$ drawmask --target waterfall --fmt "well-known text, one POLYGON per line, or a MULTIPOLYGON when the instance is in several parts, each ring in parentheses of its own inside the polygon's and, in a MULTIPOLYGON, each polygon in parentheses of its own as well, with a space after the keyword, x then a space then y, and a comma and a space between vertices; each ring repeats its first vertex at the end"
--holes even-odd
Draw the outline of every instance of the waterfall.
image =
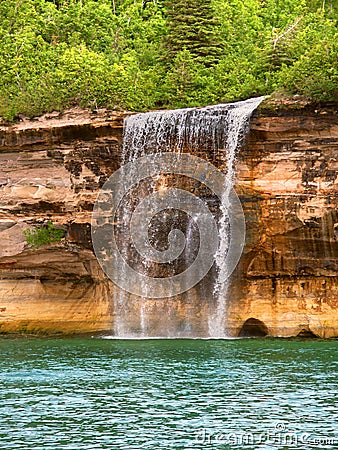
POLYGON ((226 333, 226 318, 227 296, 229 284, 229 280, 224 256, 227 251, 229 236, 228 208, 230 207, 229 196, 235 181, 235 164, 236 152, 244 138, 249 126, 249 120, 253 112, 259 105, 265 97, 259 97, 235 104, 237 107, 230 110, 227 119, 227 134, 225 146, 227 157, 227 163, 226 182, 224 188, 222 206, 221 204, 222 213, 219 227, 220 239, 220 244, 218 252, 216 254, 216 265, 218 269, 218 277, 215 284, 214 290, 217 300, 217 304, 216 311, 213 317, 209 317, 209 332, 211 337, 225 337, 226 333))
MULTIPOLYGON (((212 293, 214 306, 208 317, 208 337, 225 337, 228 284, 228 269, 225 256, 229 246, 229 220, 230 196, 235 180, 235 171, 236 153, 242 142, 249 125, 249 120, 253 112, 264 98, 260 97, 240 102, 203 107, 174 110, 157 111, 132 115, 125 118, 122 155, 122 165, 134 162, 147 155, 160 154, 167 152, 188 153, 198 156, 202 154, 210 156, 211 162, 223 163, 225 178, 222 194, 222 200, 221 213, 218 219, 218 249, 214 257, 216 268, 216 276, 212 293)), ((123 300, 123 294, 118 294, 114 300, 115 318, 114 334, 125 338, 131 334, 124 326, 125 315, 130 312, 126 303, 128 299, 123 300)), ((143 303, 139 310, 139 316, 138 337, 146 337, 148 333, 147 307, 143 303)), ((190 249, 194 228, 190 217, 185 226, 185 237, 186 241, 184 253, 185 261, 191 261, 190 249)), ((141 187, 146 193, 142 198, 157 190, 166 189, 167 179, 158 177, 150 181, 150 187, 141 187)), ((129 222, 134 200, 130 197, 125 203, 120 213, 120 223, 129 222)), ((139 266, 144 270, 151 270, 150 262, 139 261, 139 266)), ((122 252, 127 260, 130 246, 127 242, 122 248, 122 252)), ((159 231, 159 224, 155 234, 159 231)))
MULTIPOLYGON (((123 143, 123 162, 132 161, 145 154, 162 151, 187 151, 198 152, 198 150, 210 150, 215 156, 220 149, 231 152, 237 148, 247 128, 249 119, 252 113, 265 97, 259 97, 240 102, 174 110, 155 111, 133 115, 125 119, 123 143)), ((228 169, 231 164, 232 173, 233 155, 229 155, 228 162, 228 169)))

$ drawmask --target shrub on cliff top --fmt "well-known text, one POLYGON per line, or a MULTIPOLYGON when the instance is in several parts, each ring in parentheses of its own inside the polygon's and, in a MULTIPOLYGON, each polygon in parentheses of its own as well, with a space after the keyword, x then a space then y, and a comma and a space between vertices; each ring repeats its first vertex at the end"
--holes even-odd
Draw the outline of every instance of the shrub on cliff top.
POLYGON ((44 224, 41 228, 27 229, 23 231, 26 238, 27 243, 31 245, 36 248, 37 248, 45 244, 49 244, 51 243, 60 241, 64 236, 64 231, 61 229, 57 229, 50 220, 45 226, 44 224))

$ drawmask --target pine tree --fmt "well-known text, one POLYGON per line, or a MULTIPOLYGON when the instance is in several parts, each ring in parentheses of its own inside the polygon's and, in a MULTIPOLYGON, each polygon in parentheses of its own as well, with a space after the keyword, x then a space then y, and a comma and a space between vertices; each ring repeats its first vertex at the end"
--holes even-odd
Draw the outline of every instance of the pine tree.
POLYGON ((165 4, 167 11, 168 34, 165 38, 166 58, 172 61, 179 52, 185 49, 189 51, 197 61, 208 67, 218 62, 222 53, 222 43, 220 35, 220 30, 218 21, 215 17, 213 8, 210 0, 165 0, 165 4))

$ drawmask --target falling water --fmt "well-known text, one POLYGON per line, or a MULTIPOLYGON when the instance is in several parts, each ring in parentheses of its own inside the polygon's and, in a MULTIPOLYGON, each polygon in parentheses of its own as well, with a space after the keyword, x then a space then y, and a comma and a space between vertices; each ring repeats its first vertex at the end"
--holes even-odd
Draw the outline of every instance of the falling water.
POLYGON ((209 318, 209 332, 211 337, 225 337, 226 333, 226 319, 227 295, 229 284, 229 279, 227 276, 227 268, 224 256, 226 254, 229 241, 229 233, 228 210, 231 207, 229 199, 230 192, 234 184, 235 178, 235 164, 236 152, 241 144, 249 126, 249 120, 253 112, 259 105, 265 97, 260 97, 237 103, 237 107, 230 110, 227 119, 227 136, 225 145, 227 161, 226 183, 224 190, 221 207, 222 212, 219 229, 220 237, 220 244, 219 249, 216 255, 216 265, 218 269, 218 278, 215 284, 214 293, 217 299, 217 305, 215 314, 209 318))
MULTIPOLYGON (((215 257, 217 272, 213 294, 216 304, 208 319, 210 337, 224 337, 226 325, 226 312, 228 284, 227 280, 227 270, 225 259, 229 243, 229 223, 228 208, 230 204, 229 195, 234 185, 236 152, 242 142, 248 127, 250 116, 264 98, 260 97, 236 103, 222 104, 198 108, 158 111, 133 115, 125 119, 122 158, 122 163, 135 162, 139 157, 155 153, 172 151, 179 152, 187 152, 197 156, 207 153, 215 161, 225 161, 226 180, 222 199, 223 205, 219 222, 219 249, 215 257)), ((124 320, 123 316, 128 310, 121 296, 115 300, 115 335, 126 336, 126 331, 123 326, 124 320)), ((147 311, 143 303, 140 308, 140 336, 146 337, 147 311)), ((187 225, 185 258, 190 261, 190 248, 192 232, 192 224, 190 220, 187 225)), ((122 214, 123 220, 128 221, 131 208, 127 204, 122 214)), ((161 180, 151 181, 151 188, 156 189, 161 184, 161 180)))
MULTIPOLYGON (((139 157, 150 153, 162 151, 187 151, 196 152, 207 149, 216 154, 219 150, 234 151, 238 146, 246 131, 249 119, 252 113, 265 97, 259 97, 236 103, 222 104, 196 108, 189 108, 174 110, 157 111, 134 115, 127 118, 124 125, 123 162, 133 161, 139 157)), ((233 173, 233 163, 234 155, 228 155, 228 167, 233 173)))

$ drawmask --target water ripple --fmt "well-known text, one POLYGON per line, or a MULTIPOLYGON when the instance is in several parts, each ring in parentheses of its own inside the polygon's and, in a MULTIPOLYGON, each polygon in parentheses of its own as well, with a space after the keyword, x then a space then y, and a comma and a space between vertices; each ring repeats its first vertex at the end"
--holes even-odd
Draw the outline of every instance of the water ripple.
POLYGON ((244 449, 253 450, 298 448, 307 450, 313 448, 333 449, 338 447, 337 424, 337 376, 338 360, 337 341, 269 340, 201 341, 195 340, 117 341, 96 339, 32 340, 0 339, 0 438, 1 448, 31 450, 150 449, 244 449))

